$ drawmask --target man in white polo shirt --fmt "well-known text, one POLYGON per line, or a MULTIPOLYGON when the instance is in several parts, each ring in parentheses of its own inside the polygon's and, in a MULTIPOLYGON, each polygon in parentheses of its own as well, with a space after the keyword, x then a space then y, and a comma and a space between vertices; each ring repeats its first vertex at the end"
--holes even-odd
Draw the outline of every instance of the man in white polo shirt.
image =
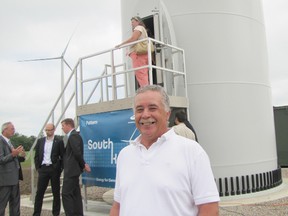
POLYGON ((219 210, 218 206, 219 198, 219 194, 215 183, 208 156, 199 144, 192 140, 183 137, 176 134, 173 129, 168 129, 168 122, 170 115, 169 97, 161 86, 152 85, 138 89, 134 101, 135 123, 141 134, 141 135, 128 146, 122 149, 117 159, 117 163, 116 182, 114 196, 114 202, 110 212, 110 216, 184 216, 208 215, 213 216, 219 215, 219 210))

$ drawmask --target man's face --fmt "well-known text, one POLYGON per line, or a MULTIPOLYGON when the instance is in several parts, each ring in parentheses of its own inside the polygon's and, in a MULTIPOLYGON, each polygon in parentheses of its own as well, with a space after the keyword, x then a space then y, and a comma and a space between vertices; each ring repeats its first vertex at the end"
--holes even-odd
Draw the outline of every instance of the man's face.
POLYGON ((141 93, 135 97, 135 119, 136 125, 139 130, 141 134, 141 140, 143 143, 147 141, 150 145, 156 141, 159 137, 167 131, 167 123, 170 115, 170 111, 166 111, 162 102, 160 93, 153 91, 146 91, 148 92, 141 93))
POLYGON ((5 130, 4 128, 3 134, 6 138, 10 139, 14 134, 15 133, 15 129, 13 124, 8 124, 7 128, 5 130))
POLYGON ((65 122, 61 123, 63 132, 66 134, 69 133, 69 132, 71 129, 69 125, 64 123, 65 122))
POLYGON ((53 137, 54 135, 55 130, 53 125, 51 124, 47 124, 45 128, 45 130, 47 137, 53 137))

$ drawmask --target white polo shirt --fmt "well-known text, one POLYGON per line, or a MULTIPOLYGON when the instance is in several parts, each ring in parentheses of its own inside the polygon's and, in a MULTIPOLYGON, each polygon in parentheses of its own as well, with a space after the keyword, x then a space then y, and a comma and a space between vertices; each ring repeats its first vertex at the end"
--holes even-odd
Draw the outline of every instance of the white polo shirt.
POLYGON ((120 204, 120 216, 190 216, 197 215, 198 211, 197 205, 206 203, 219 201, 219 194, 215 183, 208 156, 199 144, 194 141, 175 134, 174 130, 170 130, 161 137, 147 150, 143 145, 139 143, 139 137, 130 145, 122 149, 118 157, 117 162, 116 183, 115 187, 114 200, 120 204))

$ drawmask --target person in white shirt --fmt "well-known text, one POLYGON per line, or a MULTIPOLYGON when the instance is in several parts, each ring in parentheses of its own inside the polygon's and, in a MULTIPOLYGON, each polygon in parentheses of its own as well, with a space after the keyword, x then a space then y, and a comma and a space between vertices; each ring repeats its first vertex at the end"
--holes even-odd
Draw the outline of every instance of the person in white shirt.
POLYGON ((53 195, 53 199, 52 214, 55 216, 60 214, 61 205, 60 194, 60 177, 62 169, 62 160, 63 154, 61 148, 62 142, 60 142, 60 138, 54 135, 55 131, 55 127, 53 123, 48 123, 45 128, 46 137, 40 138, 37 142, 35 149, 35 155, 34 157, 35 167, 38 172, 38 179, 36 197, 35 195, 34 211, 33 216, 40 216, 41 214, 44 195, 50 180, 53 195))
POLYGON ((168 122, 170 115, 169 97, 161 86, 153 85, 149 85, 142 88, 138 89, 134 100, 134 110, 136 126, 140 132, 140 136, 129 145, 121 150, 117 159, 116 181, 114 195, 114 201, 110 212, 110 216, 157 216, 161 215, 170 216, 189 216, 204 215, 215 216, 219 215, 219 210, 218 203, 220 199, 219 195, 211 168, 208 156, 200 145, 194 141, 175 134, 174 130, 168 128, 168 122))

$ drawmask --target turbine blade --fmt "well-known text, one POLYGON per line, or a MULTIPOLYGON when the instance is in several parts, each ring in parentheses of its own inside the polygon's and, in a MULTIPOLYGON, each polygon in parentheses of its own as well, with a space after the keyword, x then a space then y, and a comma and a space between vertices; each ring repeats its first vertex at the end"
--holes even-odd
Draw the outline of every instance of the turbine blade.
POLYGON ((45 61, 52 60, 61 59, 61 57, 52 57, 50 58, 44 58, 34 59, 20 60, 17 62, 23 62, 38 61, 45 61))
POLYGON ((75 28, 69 39, 69 40, 61 56, 62 58, 64 56, 68 47, 70 42, 76 31, 79 25, 79 23, 78 23, 75 28))
POLYGON ((61 56, 62 57, 65 55, 66 51, 73 36, 75 32, 75 30, 74 30, 68 41, 68 42, 61 56))

